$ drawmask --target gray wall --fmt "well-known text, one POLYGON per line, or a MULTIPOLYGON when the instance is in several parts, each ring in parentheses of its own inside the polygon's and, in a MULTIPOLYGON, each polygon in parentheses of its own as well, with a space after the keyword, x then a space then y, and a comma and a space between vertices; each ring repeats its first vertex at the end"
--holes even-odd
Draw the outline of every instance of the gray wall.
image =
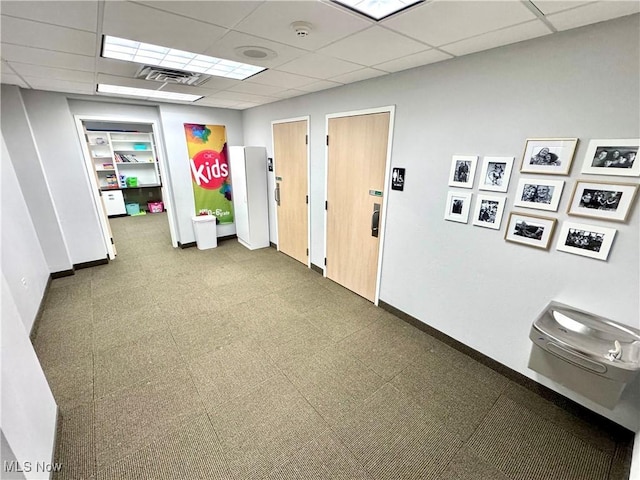
POLYGON ((50 273, 72 269, 72 264, 58 216, 37 148, 19 87, 3 84, 1 88, 2 103, 1 101, 2 131, 8 151, 12 155, 15 170, 25 198, 28 211, 32 219, 45 256, 50 273))
POLYGON ((97 209, 92 199, 89 180, 78 137, 65 94, 28 90, 23 90, 22 93, 42 162, 47 180, 50 186, 52 198, 59 215, 60 224, 64 232, 69 254, 74 265, 107 257, 107 248, 101 232, 97 209))
POLYGON ((570 177, 552 177, 567 181, 558 213, 530 211, 558 218, 559 222, 576 219, 565 214, 575 179, 639 182, 637 178, 596 177, 580 175, 581 163, 590 138, 636 138, 640 136, 639 15, 628 17, 558 34, 244 111, 245 145, 265 144, 272 155, 270 121, 310 114, 311 180, 311 261, 320 266, 323 260, 325 156, 325 114, 390 105, 396 105, 392 166, 407 168, 405 192, 389 192, 382 272, 381 299, 500 362, 564 394, 586 406, 636 431, 640 426, 640 381, 632 383, 618 407, 610 412, 527 369, 530 342, 528 336, 531 322, 550 300, 561 301, 639 328, 640 209, 636 205, 626 224, 580 218, 580 222, 617 228, 618 232, 609 260, 605 262, 555 251, 555 236, 548 252, 503 241, 505 225, 519 177, 519 163, 527 137, 580 137, 570 177), (516 156, 502 228, 498 231, 443 220, 451 155, 516 156))
MULTIPOLYGON (((3 136, 1 144, 2 178, 2 257, 0 265, 1 275, 1 301, 0 363, 2 376, 0 427, 3 439, 3 455, 11 451, 13 457, 21 463, 43 461, 48 463, 52 459, 55 436, 57 407, 29 338, 29 333, 41 301, 49 274, 49 270, 16 175, 3 136), (27 279, 26 285, 21 284, 20 277, 27 279)), ((42 475, 36 473, 34 468, 25 478, 37 478, 42 475)))

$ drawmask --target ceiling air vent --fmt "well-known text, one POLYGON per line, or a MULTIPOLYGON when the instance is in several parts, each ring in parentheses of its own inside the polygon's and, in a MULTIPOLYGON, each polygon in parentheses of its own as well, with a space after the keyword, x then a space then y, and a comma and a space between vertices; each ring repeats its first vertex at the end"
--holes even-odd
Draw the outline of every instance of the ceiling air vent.
POLYGON ((200 85, 209 79, 211 76, 198 73, 188 72, 180 70, 170 69, 162 67, 150 66, 143 66, 137 71, 135 78, 139 78, 149 80, 165 83, 180 84, 185 85, 196 86, 200 85))

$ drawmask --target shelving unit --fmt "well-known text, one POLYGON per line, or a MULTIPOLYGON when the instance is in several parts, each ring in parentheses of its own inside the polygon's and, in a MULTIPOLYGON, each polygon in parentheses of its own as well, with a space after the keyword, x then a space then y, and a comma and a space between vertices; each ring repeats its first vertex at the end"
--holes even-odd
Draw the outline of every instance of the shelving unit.
POLYGON ((111 191, 120 191, 111 195, 103 193, 102 196, 108 216, 121 215, 126 214, 125 204, 129 202, 141 203, 141 208, 147 200, 162 201, 161 181, 154 141, 152 133, 138 132, 124 132, 85 130, 85 136, 99 188, 102 192, 111 191), (136 178, 135 186, 126 180, 136 178))

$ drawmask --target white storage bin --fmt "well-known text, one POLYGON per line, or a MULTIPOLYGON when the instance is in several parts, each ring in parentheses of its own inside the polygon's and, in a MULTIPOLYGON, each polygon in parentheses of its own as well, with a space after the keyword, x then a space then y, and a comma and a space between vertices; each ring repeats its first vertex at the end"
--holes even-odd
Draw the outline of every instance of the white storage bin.
POLYGON ((192 218, 193 225, 197 248, 203 250, 217 247, 217 232, 216 223, 217 217, 210 215, 204 216, 196 216, 192 218))

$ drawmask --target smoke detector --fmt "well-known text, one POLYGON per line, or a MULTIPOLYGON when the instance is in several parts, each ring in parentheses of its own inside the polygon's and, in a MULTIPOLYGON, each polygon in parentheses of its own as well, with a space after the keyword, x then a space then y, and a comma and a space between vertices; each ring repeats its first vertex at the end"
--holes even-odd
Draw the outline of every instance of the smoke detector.
POLYGON ((290 26, 294 31, 297 37, 303 38, 309 36, 313 26, 309 23, 301 21, 295 21, 290 26))

